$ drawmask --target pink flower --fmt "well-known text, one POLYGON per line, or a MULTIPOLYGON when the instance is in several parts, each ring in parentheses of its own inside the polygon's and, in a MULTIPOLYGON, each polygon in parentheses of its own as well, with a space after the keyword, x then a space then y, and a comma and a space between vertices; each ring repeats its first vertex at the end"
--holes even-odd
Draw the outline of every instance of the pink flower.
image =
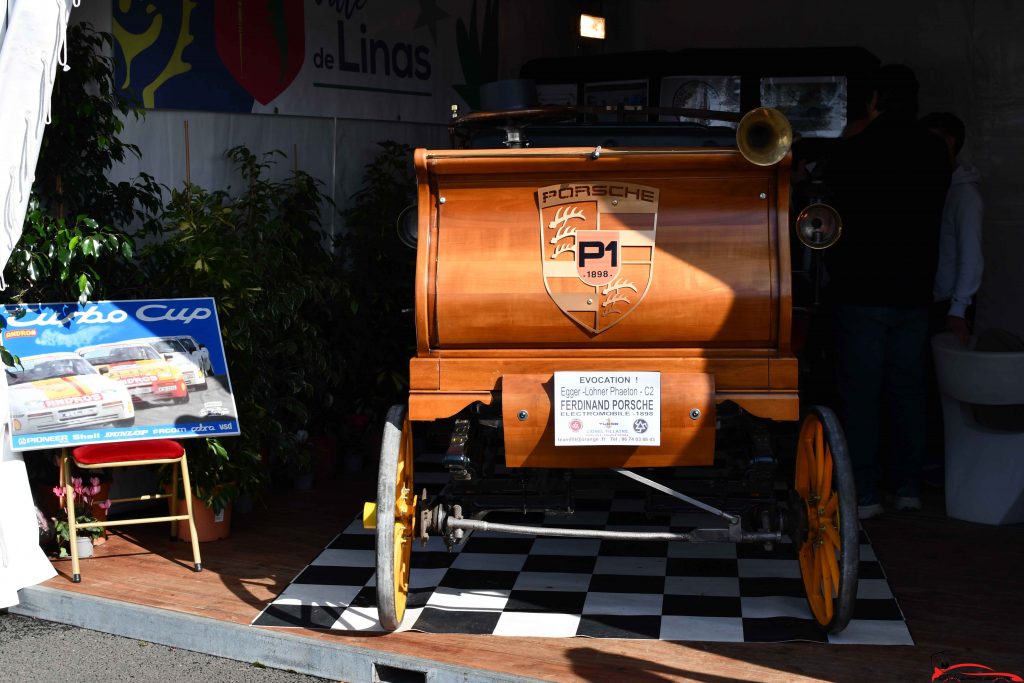
POLYGON ((103 510, 106 511, 110 508, 112 503, 109 499, 108 499, 101 502, 97 503, 98 507, 99 507, 103 510))
POLYGON ((63 500, 65 492, 64 487, 57 485, 59 486, 54 486, 52 490, 55 496, 63 500))

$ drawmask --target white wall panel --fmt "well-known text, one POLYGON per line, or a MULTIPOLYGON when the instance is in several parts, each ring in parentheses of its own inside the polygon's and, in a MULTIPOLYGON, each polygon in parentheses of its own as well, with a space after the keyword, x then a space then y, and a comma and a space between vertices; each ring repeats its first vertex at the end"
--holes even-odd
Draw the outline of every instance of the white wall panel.
POLYGON ((142 171, 153 175, 159 183, 180 189, 186 178, 184 123, 188 121, 190 173, 191 182, 208 189, 238 188, 240 179, 225 156, 226 150, 242 144, 257 154, 279 150, 287 154, 287 159, 279 159, 272 175, 275 179, 287 177, 296 159, 300 169, 323 181, 326 192, 330 193, 333 175, 334 125, 332 119, 246 115, 188 111, 152 110, 141 120, 127 120, 122 139, 138 145, 142 152, 142 159, 131 158, 112 174, 115 180, 133 177, 142 171))

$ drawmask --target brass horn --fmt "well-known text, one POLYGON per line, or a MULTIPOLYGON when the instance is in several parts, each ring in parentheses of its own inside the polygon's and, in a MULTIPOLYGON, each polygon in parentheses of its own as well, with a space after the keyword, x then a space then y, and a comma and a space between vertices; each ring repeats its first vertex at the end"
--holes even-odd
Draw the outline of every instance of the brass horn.
POLYGON ((747 112, 739 122, 736 134, 737 149, 749 162, 761 166, 771 166, 782 160, 788 153, 793 142, 792 128, 785 115, 773 108, 761 107, 747 112))

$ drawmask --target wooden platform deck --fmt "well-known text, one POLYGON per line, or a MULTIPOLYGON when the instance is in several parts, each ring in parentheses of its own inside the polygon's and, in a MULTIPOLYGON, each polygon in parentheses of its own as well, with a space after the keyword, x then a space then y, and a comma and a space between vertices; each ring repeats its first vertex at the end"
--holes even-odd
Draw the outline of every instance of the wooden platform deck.
MULTIPOLYGON (((316 643, 336 643, 496 672, 553 681, 699 681, 705 683, 732 681, 786 682, 799 681, 929 681, 932 655, 944 650, 950 662, 975 662, 1024 675, 1024 526, 989 527, 946 519, 943 513, 941 493, 933 493, 922 512, 885 515, 865 524, 917 646, 847 646, 798 643, 754 644, 443 635, 409 632, 377 636, 281 628, 316 643)), ((350 520, 374 486, 365 472, 332 485, 323 484, 311 492, 282 492, 272 497, 266 509, 235 516, 231 538, 202 545, 204 572, 192 573, 189 545, 168 541, 165 526, 123 527, 82 564, 82 584, 70 582, 70 560, 54 561, 59 575, 44 585, 70 595, 88 595, 246 626, 350 520)))

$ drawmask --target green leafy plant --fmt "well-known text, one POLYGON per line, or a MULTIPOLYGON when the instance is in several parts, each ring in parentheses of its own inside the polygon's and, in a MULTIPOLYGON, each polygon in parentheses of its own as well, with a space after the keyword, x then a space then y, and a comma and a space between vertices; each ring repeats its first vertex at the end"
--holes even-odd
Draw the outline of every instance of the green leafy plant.
POLYGON ((122 232, 109 226, 102 226, 93 219, 83 215, 77 216, 74 221, 54 217, 43 210, 37 199, 33 199, 30 203, 21 239, 10 260, 7 271, 12 288, 12 299, 22 302, 44 302, 74 300, 84 303, 93 296, 102 279, 98 269, 112 259, 130 259, 134 252, 133 240, 122 232))

